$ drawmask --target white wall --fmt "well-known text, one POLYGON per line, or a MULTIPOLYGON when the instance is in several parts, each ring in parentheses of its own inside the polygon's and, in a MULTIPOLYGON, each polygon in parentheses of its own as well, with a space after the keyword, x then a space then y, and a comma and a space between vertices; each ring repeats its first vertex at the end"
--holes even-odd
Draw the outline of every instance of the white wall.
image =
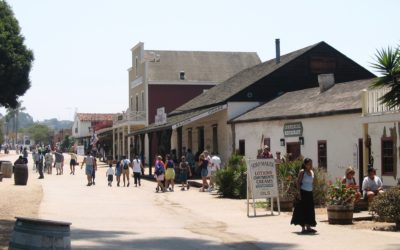
POLYGON ((274 155, 276 151, 280 151, 283 156, 286 152, 286 146, 280 146, 280 139, 285 138, 286 143, 298 141, 299 137, 284 137, 283 132, 283 127, 285 123, 296 122, 302 122, 303 128, 303 135, 305 142, 301 147, 301 154, 312 159, 316 167, 318 163, 318 155, 317 146, 318 140, 327 140, 327 157, 328 173, 331 179, 343 176, 346 167, 352 165, 356 171, 356 176, 358 176, 358 162, 357 157, 358 153, 357 148, 359 138, 362 138, 362 125, 359 113, 350 115, 341 115, 325 117, 292 120, 278 121, 270 121, 250 123, 240 123, 236 124, 236 148, 239 144, 239 140, 245 140, 246 157, 255 158, 260 147, 262 134, 266 138, 271 138, 271 150, 274 155))

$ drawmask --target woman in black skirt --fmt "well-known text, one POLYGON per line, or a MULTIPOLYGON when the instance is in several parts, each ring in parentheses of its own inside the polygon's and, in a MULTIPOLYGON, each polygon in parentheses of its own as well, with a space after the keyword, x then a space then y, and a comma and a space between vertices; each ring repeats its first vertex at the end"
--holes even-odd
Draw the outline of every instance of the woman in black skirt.
POLYGON ((317 231, 311 228, 316 226, 315 214, 313 196, 313 192, 314 174, 312 168, 312 160, 308 158, 305 158, 302 167, 302 169, 299 174, 297 182, 298 197, 298 201, 295 207, 292 218, 291 223, 295 225, 301 225, 302 229, 301 233, 314 233, 317 231))

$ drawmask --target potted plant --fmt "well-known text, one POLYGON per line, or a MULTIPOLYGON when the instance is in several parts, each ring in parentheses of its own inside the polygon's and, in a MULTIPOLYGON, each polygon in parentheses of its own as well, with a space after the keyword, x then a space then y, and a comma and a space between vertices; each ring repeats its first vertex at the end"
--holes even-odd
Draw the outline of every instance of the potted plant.
POLYGON ((337 178, 335 182, 328 185, 327 196, 327 206, 328 218, 329 224, 352 224, 354 205, 354 200, 356 191, 351 187, 346 186, 346 184, 342 182, 340 178, 337 178))
MULTIPOLYGON (((286 161, 280 164, 277 168, 277 176, 279 193, 280 207, 282 211, 292 211, 293 207, 293 204, 297 191, 296 185, 298 174, 301 168, 302 163, 301 159, 296 161, 286 161)), ((273 206, 276 208, 278 206, 273 206)))

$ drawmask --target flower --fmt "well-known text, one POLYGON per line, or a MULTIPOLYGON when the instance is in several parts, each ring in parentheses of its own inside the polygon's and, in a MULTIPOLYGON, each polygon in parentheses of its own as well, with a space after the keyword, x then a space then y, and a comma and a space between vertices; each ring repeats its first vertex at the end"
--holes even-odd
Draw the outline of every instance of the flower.
POLYGON ((329 205, 341 205, 345 206, 353 204, 356 192, 357 191, 353 188, 348 186, 344 183, 343 184, 340 178, 336 178, 336 182, 328 184, 327 199, 329 205))

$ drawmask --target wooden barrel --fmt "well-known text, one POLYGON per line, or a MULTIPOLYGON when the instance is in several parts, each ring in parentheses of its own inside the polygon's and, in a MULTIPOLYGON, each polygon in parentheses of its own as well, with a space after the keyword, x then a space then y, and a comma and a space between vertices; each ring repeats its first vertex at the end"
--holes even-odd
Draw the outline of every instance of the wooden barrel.
POLYGON ((328 215, 328 220, 329 224, 352 224, 354 207, 352 206, 332 205, 328 205, 327 209, 328 215))
POLYGON ((14 181, 15 185, 25 185, 27 184, 28 176, 28 168, 26 164, 16 164, 14 170, 14 181))
MULTIPOLYGON (((292 212, 293 210, 293 200, 289 199, 280 199, 280 210, 283 212, 292 212)), ((274 198, 273 204, 274 202, 274 211, 278 211, 278 205, 276 200, 274 198)))
POLYGON ((12 176, 13 169, 12 164, 10 161, 2 161, 1 164, 1 171, 3 174, 3 178, 11 178, 12 176))
POLYGON ((9 244, 9 250, 36 249, 71 249, 70 228, 71 223, 45 220, 33 219, 28 218, 16 217, 16 220, 9 244))

